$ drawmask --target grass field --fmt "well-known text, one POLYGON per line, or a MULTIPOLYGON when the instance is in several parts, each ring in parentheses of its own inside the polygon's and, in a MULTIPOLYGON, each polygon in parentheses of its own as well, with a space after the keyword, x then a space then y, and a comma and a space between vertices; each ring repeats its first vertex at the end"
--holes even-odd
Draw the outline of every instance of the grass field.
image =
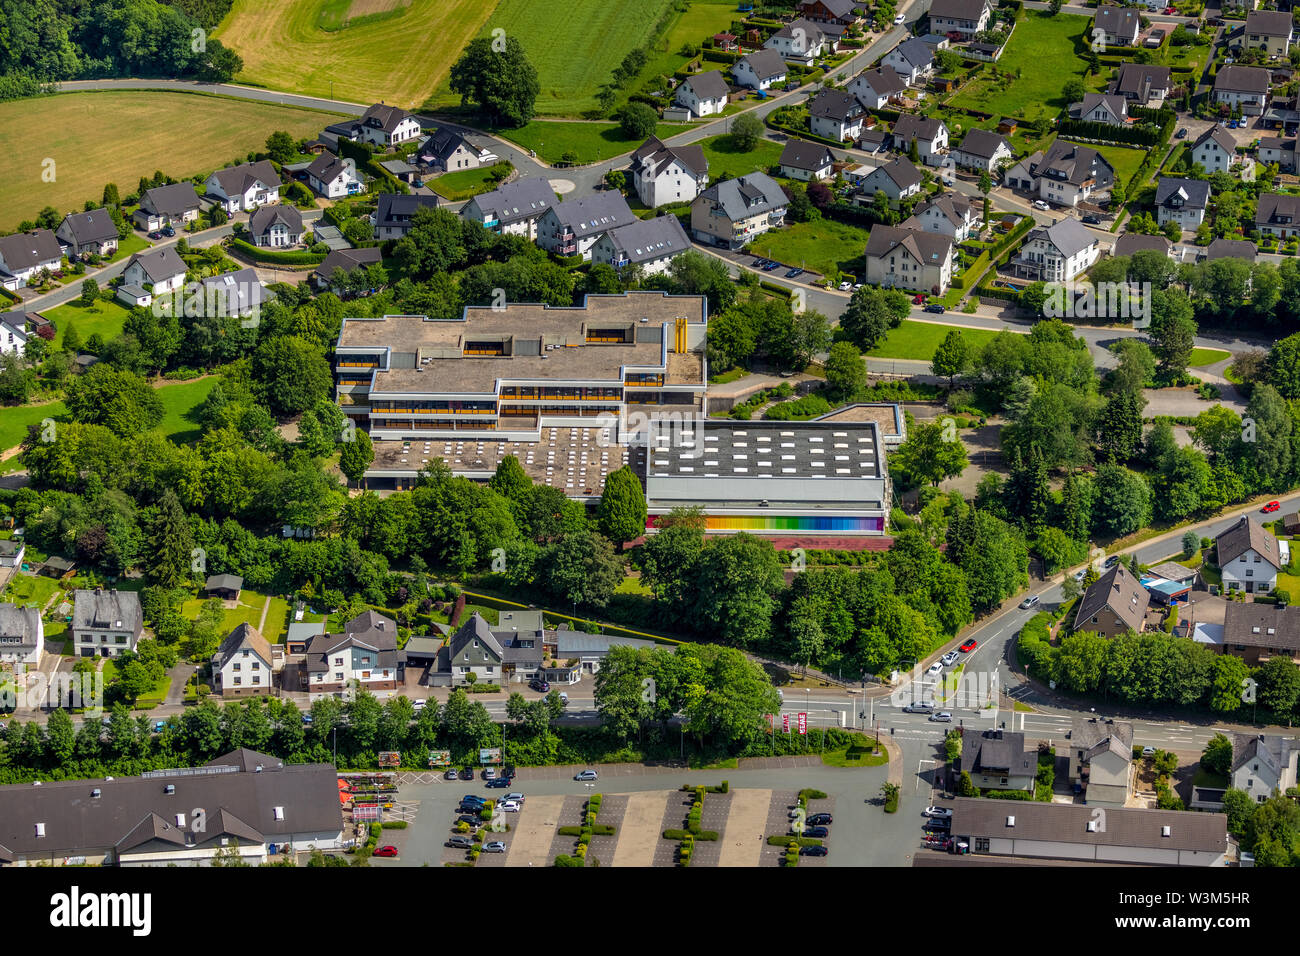
MULTIPOLYGON (((948 333, 958 327, 945 324, 904 320, 900 326, 890 331, 884 340, 866 354, 872 357, 922 360, 927 361, 932 359, 935 351, 948 333)), ((959 328, 969 348, 981 347, 994 338, 997 333, 988 330, 965 328, 959 328)))
POLYGON ((514 168, 508 163, 501 163, 488 167, 484 167, 443 174, 426 183, 437 194, 450 201, 464 200, 480 193, 493 190, 494 186, 491 176, 492 171, 498 167, 503 167, 507 170, 514 168))
MULTIPOLYGON (((38 425, 44 418, 60 419, 67 411, 62 401, 34 406, 6 407, 0 409, 0 451, 10 449, 19 444, 27 437, 29 425, 38 425)), ((21 467, 16 456, 0 461, 0 474, 21 467)))
MULTIPOLYGON (((240 592, 239 603, 235 609, 228 609, 223 612, 222 627, 226 633, 243 623, 247 623, 257 629, 266 597, 248 589, 240 592)), ((184 602, 181 609, 182 616, 190 620, 197 619, 200 609, 206 598, 196 597, 184 602)), ((268 627, 270 621, 268 612, 268 627)))
POLYGON ((1189 367, 1205 367, 1229 358, 1232 354, 1225 350, 1210 348, 1194 348, 1189 359, 1189 367))
MULTIPOLYGON (((685 43, 701 45, 703 40, 728 29, 733 21, 738 18, 737 3, 732 0, 691 0, 689 8, 677 16, 676 20, 669 26, 662 39, 655 43, 649 61, 639 76, 637 86, 657 76, 664 75, 670 76, 687 63, 689 58, 679 53, 685 43)), ((710 64, 708 68, 720 68, 723 64, 710 64)))
POLYGON ((181 444, 196 440, 199 436, 199 426, 188 417, 192 411, 203 402, 218 380, 215 375, 193 381, 164 385, 157 388, 158 395, 162 399, 165 411, 159 429, 174 442, 181 444))
POLYGON ((778 230, 773 230, 751 243, 749 251, 782 263, 816 271, 824 275, 832 275, 838 271, 861 276, 864 266, 863 258, 869 230, 851 225, 823 219, 811 222, 795 223, 778 230))
POLYGON ((249 150, 262 149, 270 132, 283 128, 296 138, 316 135, 322 127, 339 119, 331 113, 196 94, 146 91, 109 91, 62 94, 0 103, 0 129, 40 129, 40 135, 7 136, 4 162, 11 175, 0 178, 0 223, 6 230, 48 205, 62 211, 81 208, 84 200, 99 202, 105 182, 115 182, 124 196, 135 191, 139 178, 159 170, 177 179, 205 173, 230 161, 244 161, 249 150), (44 183, 40 172, 44 158, 56 160, 56 181, 44 183))
POLYGON ((62 347, 67 329, 75 325, 83 347, 92 335, 97 334, 106 341, 121 335, 129 310, 119 302, 100 299, 87 308, 74 301, 42 312, 44 316, 54 323, 56 328, 56 345, 62 347))
MULTIPOLYGON (((578 163, 599 162, 631 151, 641 144, 644 139, 626 137, 617 123, 535 121, 517 129, 504 129, 497 131, 499 135, 535 152, 548 163, 559 163, 569 151, 576 155, 578 163)), ((669 137, 686 130, 686 125, 659 123, 654 134, 662 138, 669 137)), ((711 179, 714 171, 710 168, 711 179)))
POLYGON ((1076 52, 1090 22, 1089 17, 1062 13, 1053 17, 1045 12, 1027 11, 1023 20, 1018 23, 1003 55, 993 67, 998 74, 1011 74, 1012 79, 995 81, 988 70, 961 90, 951 101, 952 105, 997 114, 1007 114, 1031 120, 1041 115, 1055 115, 1065 104, 1061 94, 1064 84, 1071 78, 1083 79, 1087 64, 1076 52))
POLYGON ((58 581, 50 577, 19 574, 13 576, 5 593, 5 601, 22 606, 31 606, 42 608, 59 589, 58 581))
POLYGON ((757 171, 765 172, 779 161, 782 150, 781 144, 767 140, 761 140, 751 152, 743 152, 735 149, 730 133, 704 139, 700 143, 708 163, 709 179, 711 183, 757 171))
POLYGON ((1112 146, 1102 146, 1092 145, 1115 169, 1116 182, 1123 185, 1127 190, 1129 182, 1148 155, 1149 150, 1112 146))

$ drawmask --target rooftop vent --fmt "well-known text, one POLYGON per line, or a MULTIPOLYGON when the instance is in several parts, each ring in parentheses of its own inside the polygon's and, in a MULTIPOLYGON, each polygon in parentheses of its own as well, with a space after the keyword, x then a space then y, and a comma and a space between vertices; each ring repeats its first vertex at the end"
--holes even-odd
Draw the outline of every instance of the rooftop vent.
POLYGON ((273 816, 275 820, 280 821, 284 820, 284 808, 281 806, 277 806, 273 808, 273 816))
POLYGON ((43 822, 39 822, 35 824, 35 836, 38 838, 44 838, 46 835, 45 826, 47 825, 43 822))
POLYGON ((1015 820, 1016 819, 1014 815, 1008 815, 1006 818, 1006 827, 1015 827, 1015 820))
POLYGON ((1162 837, 1171 837, 1171 827, 1167 825, 1161 827, 1161 833, 1162 837))
POLYGON ((1093 820, 1089 820, 1087 823, 1087 832, 1097 832, 1097 821, 1093 820))
POLYGON ((91 792, 91 797, 96 799, 101 797, 102 793, 100 788, 94 788, 91 792))
POLYGON ((167 784, 164 788, 164 794, 169 795, 175 795, 175 786, 171 784, 167 784))

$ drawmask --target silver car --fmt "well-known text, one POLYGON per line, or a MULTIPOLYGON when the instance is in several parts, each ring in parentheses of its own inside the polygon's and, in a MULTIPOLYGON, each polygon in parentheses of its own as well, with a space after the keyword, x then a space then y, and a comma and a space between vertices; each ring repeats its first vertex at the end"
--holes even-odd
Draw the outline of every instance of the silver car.
POLYGON ((593 781, 598 779, 598 774, 596 770, 587 769, 576 774, 574 779, 577 781, 593 781))
POLYGON ((928 721, 933 722, 952 722, 952 714, 948 712, 940 712, 929 715, 928 721))
POLYGON ((939 661, 946 666, 950 666, 958 660, 960 655, 957 652, 953 651, 943 655, 939 661))
POLYGON ((493 841, 483 845, 482 852, 489 853, 504 853, 506 850, 506 843, 499 841, 493 841))

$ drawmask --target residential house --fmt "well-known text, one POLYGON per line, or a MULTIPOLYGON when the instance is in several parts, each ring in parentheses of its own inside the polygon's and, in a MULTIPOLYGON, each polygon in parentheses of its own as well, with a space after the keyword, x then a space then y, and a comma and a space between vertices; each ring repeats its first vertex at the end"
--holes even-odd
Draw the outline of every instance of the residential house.
POLYGON ((537 237, 537 227, 541 217, 557 200, 548 180, 541 177, 531 177, 504 184, 493 191, 472 197, 460 210, 460 217, 481 224, 492 231, 508 235, 521 235, 534 242, 537 237))
POLYGON ((322 153, 306 169, 307 181, 311 188, 321 195, 331 199, 363 193, 366 188, 357 172, 353 159, 342 159, 330 153, 322 153))
POLYGON ((122 274, 123 282, 119 290, 119 299, 125 294, 138 303, 142 292, 148 299, 146 305, 152 302, 152 296, 163 295, 182 289, 184 285, 187 267, 173 246, 164 246, 150 251, 135 254, 130 258, 122 274))
POLYGON ((1261 0, 1223 0, 1222 6, 1222 10, 1226 11, 1231 10, 1237 12, 1249 12, 1258 9, 1261 0))
POLYGON ((1065 218, 1051 226, 1033 228, 1028 234, 1025 242, 1012 263, 1017 274, 1035 281, 1054 283, 1070 282, 1090 268, 1100 257, 1100 244, 1094 235, 1075 218, 1065 218))
POLYGON ((0 539, 0 568, 20 568, 25 554, 25 541, 21 538, 0 539))
POLYGON ((481 615, 474 613, 452 636, 449 646, 449 661, 453 684, 462 685, 470 682, 469 675, 473 674, 477 682, 498 683, 501 679, 505 653, 501 642, 481 615))
POLYGON ((838 90, 822 89, 808 102, 810 129, 813 135, 842 142, 856 140, 861 134, 868 114, 864 105, 855 95, 838 90))
POLYGON ((991 13, 991 8, 988 0, 934 0, 929 8, 930 31, 938 34, 959 33, 968 37, 987 29, 991 13))
POLYGON ((416 153, 418 160, 435 172, 450 172, 474 169, 495 161, 497 157, 489 148, 475 145, 463 132, 443 127, 425 138, 416 153))
POLYGON ((381 249, 377 246, 354 249, 332 250, 313 273, 313 281, 318 289, 333 288, 337 291, 339 287, 337 282, 339 270, 348 273, 382 262, 381 249))
POLYGON ((916 85, 922 82, 934 71, 934 47, 920 38, 910 37, 897 44, 883 59, 883 64, 891 67, 910 85, 916 85))
POLYGON ((781 173, 785 177, 807 181, 818 180, 826 180, 832 177, 835 158, 830 149, 823 145, 792 138, 787 141, 779 160, 781 173))
POLYGON ((1110 92, 1122 96, 1131 103, 1138 105, 1154 108, 1161 106, 1173 88, 1171 67, 1132 63, 1122 63, 1116 82, 1111 85, 1110 92))
POLYGON ((1191 598, 1191 592, 1198 578, 1198 572, 1172 561, 1166 561, 1149 567, 1141 582, 1157 605, 1186 604, 1191 598))
POLYGON ((911 143, 916 142, 919 156, 923 165, 934 167, 942 164, 948 151, 949 133, 943 121, 936 118, 924 117, 910 113, 904 113, 895 123, 892 133, 895 150, 910 154, 911 143))
POLYGON ((62 264, 63 250, 53 231, 44 228, 0 237, 0 284, 12 291, 26 285, 34 277, 39 275, 43 270, 58 271, 62 264))
POLYGON ((24 354, 26 345, 29 335, 23 324, 5 314, 0 314, 0 355, 16 354, 20 356, 24 354))
POLYGON ((257 208, 249 217, 247 228, 252 242, 255 246, 267 248, 282 248, 301 244, 304 232, 303 221, 300 213, 294 206, 285 204, 276 204, 257 208))
POLYGON ((200 201, 193 185, 189 181, 147 189, 141 198, 139 206, 132 218, 139 228, 146 231, 157 231, 169 225, 183 224, 199 219, 200 201))
POLYGON ((1281 58, 1287 56, 1293 36, 1293 16, 1291 12, 1269 11, 1251 11, 1247 15, 1242 38, 1247 49, 1263 49, 1271 56, 1281 58))
POLYGON ((982 223, 980 204, 968 197, 954 192, 946 192, 918 205, 909 219, 902 223, 902 228, 915 228, 944 235, 956 243, 961 243, 978 234, 982 223))
POLYGON ((1089 35, 1095 44, 1097 38, 1103 39, 1106 46, 1119 46, 1128 47, 1135 46, 1141 30, 1139 10, 1107 4, 1098 7, 1092 31, 1089 35))
POLYGON ((1235 734, 1233 744, 1233 756, 1230 775, 1231 787, 1249 793, 1260 804, 1276 794, 1284 795, 1297 786, 1297 770, 1300 763, 1300 741, 1279 735, 1249 735, 1235 734))
POLYGON ((56 236, 71 258, 88 255, 111 256, 117 251, 119 242, 118 229, 106 207, 67 215, 56 231, 56 236))
POLYGON ((1269 71, 1262 68, 1234 64, 1220 68, 1215 78, 1213 93, 1215 103, 1239 107, 1242 114, 1249 116, 1261 115, 1267 105, 1271 82, 1269 71))
POLYGON ((878 168, 864 178, 858 192, 854 194, 854 202, 860 205, 870 205, 874 200, 874 195, 878 192, 882 192, 895 204, 921 192, 922 175, 916 166, 908 159, 901 156, 878 168))
POLYGON ((1255 667, 1275 657, 1280 657, 1300 663, 1300 605, 1261 604, 1227 601, 1223 605, 1222 631, 1218 651, 1241 658, 1249 667, 1255 667))
POLYGON ((649 649, 657 646, 653 641, 611 635, 591 634, 562 627, 554 631, 550 630, 544 631, 544 639, 554 658, 559 661, 577 661, 573 668, 576 674, 597 674, 611 647, 629 647, 635 649, 649 649))
POLYGON ((1148 592, 1122 563, 1118 563, 1102 574, 1084 593, 1080 599, 1073 623, 1073 630, 1094 632, 1104 637, 1112 638, 1127 631, 1143 632, 1146 612, 1151 601, 1148 592))
POLYGON ((956 840, 967 844, 973 854, 1097 863, 1157 866, 1229 866, 1229 846, 1226 814, 1132 808, 1107 808, 1103 827, 1093 806, 1065 803, 958 798, 952 801, 951 832, 956 840))
POLYGON ((203 278, 201 282, 206 307, 214 315, 245 317, 259 315, 261 307, 275 297, 274 293, 261 284, 254 267, 246 267, 239 270, 203 278))
POLYGON ((1025 748, 1025 733, 996 729, 977 733, 973 730, 965 734, 962 739, 961 772, 970 774, 972 784, 981 789, 1033 791, 1037 769, 1037 750, 1025 748))
POLYGON ((1277 164, 1279 172, 1294 174, 1297 169, 1296 154, 1297 140, 1278 137, 1262 137, 1259 142, 1257 155, 1260 162, 1268 164, 1277 164))
POLYGON ((226 699, 263 695, 273 691, 273 663, 271 646, 263 635, 249 623, 241 623, 224 639, 211 661, 214 693, 226 699))
POLYGON ((1194 141, 1192 148, 1192 162, 1202 167, 1207 174, 1215 172, 1228 172, 1236 154, 1236 142, 1228 132, 1216 124, 1211 126, 1194 141))
POLYGON ((1163 177, 1158 180, 1155 201, 1158 223, 1162 226, 1170 222, 1177 223, 1182 230, 1196 230, 1204 221, 1210 198, 1210 182, 1203 180, 1197 180, 1174 177, 1163 177))
POLYGON ((1214 239, 1206 249, 1204 256, 1205 262, 1223 258, 1237 258, 1254 263, 1257 255, 1257 248, 1254 242, 1243 240, 1214 239))
POLYGON ((903 78, 891 66, 883 65, 877 68, 862 71, 848 84, 847 91, 856 97, 869 109, 883 109, 891 99, 903 93, 907 87, 903 78))
POLYGON ((947 236, 921 229, 876 225, 870 231, 865 252, 865 279, 867 283, 889 288, 900 288, 937 295, 945 294, 951 282, 954 260, 954 244, 947 236))
POLYGON ((737 84, 756 90, 764 91, 776 84, 785 82, 789 70, 781 54, 771 49, 763 49, 751 53, 743 57, 733 65, 732 72, 737 84))
POLYGON ((689 76, 678 85, 675 95, 675 102, 689 109, 694 117, 701 117, 721 113, 727 105, 729 94, 729 85, 720 70, 711 70, 689 76))
POLYGON ((1132 723, 1075 715, 1069 736, 1068 781, 1083 790, 1086 805, 1110 808, 1123 808, 1132 790, 1132 754, 1134 731, 1132 723))
POLYGON ((817 58, 832 50, 834 44, 817 24, 806 18, 798 18, 784 25, 764 42, 764 47, 776 52, 786 60, 809 65, 817 58))
POLYGON ((1128 125, 1127 100, 1119 95, 1096 93, 1087 93, 1081 102, 1069 105, 1070 118, 1085 122, 1091 122, 1120 127, 1128 125))
POLYGON ((1283 239, 1300 234, 1300 197, 1275 193, 1264 193, 1259 197, 1255 217, 1255 227, 1263 235, 1270 235, 1283 239))
POLYGON ((266 204, 279 202, 281 178, 269 160, 262 160, 251 163, 245 163, 216 171, 209 176, 205 184, 206 194, 217 199, 228 214, 249 211, 266 204))
POLYGON ((1013 188, 1028 191, 1053 204, 1072 208, 1085 201, 1095 201, 1108 191, 1114 182, 1114 168, 1097 150, 1057 138, 1044 154, 1034 153, 1008 171, 1006 183, 1013 188))
POLYGON ((1216 560, 1221 572, 1224 591, 1241 589, 1248 593, 1267 593, 1275 588, 1277 573, 1286 563, 1280 559, 1278 540, 1259 523, 1251 520, 1249 516, 1243 516, 1237 523, 1221 533, 1215 540, 1216 560))
POLYGON ((976 128, 972 128, 967 132, 960 145, 953 148, 951 155, 957 166, 978 171, 985 171, 991 174, 995 173, 999 166, 1014 159, 1014 153, 1008 140, 996 132, 976 128))
POLYGON ((402 109, 380 103, 370 106, 357 122, 352 123, 351 138, 381 147, 389 147, 417 139, 421 134, 421 128, 418 120, 410 113, 402 109))
POLYGON ((798 0, 796 11, 799 16, 819 23, 832 24, 843 27, 855 25, 861 18, 859 10, 863 5, 861 0, 798 0))
POLYGON ((677 216, 667 215, 643 220, 639 219, 628 225, 603 233, 591 248, 591 262, 597 263, 603 262, 620 269, 627 266, 637 266, 646 276, 666 272, 673 258, 690 248, 690 241, 677 216))
POLYGON ((39 668, 43 652, 43 626, 40 609, 33 607, 20 607, 14 604, 4 603, 0 605, 0 663, 12 666, 21 665, 31 668, 39 668))
POLYGON ((397 626, 395 621, 373 611, 367 611, 344 624, 343 633, 323 634, 313 637, 307 645, 302 689, 310 693, 313 700, 323 696, 346 697, 352 690, 367 690, 378 697, 390 697, 403 686, 406 654, 397 648, 397 626))
POLYGON ((732 249, 739 249, 769 230, 783 224, 789 201, 779 184, 764 173, 755 172, 745 176, 715 184, 699 195, 691 205, 691 231, 696 240, 732 249))
MULTIPOLYGON (((882 156, 887 153, 892 142, 892 136, 888 130, 877 127, 876 128, 864 129, 859 137, 857 147, 860 151, 873 156, 882 156)), ((864 171, 857 181, 858 186, 874 167, 860 166, 858 168, 864 171)))
POLYGON ((700 145, 668 146, 653 135, 632 154, 630 170, 632 186, 643 203, 650 207, 671 203, 690 202, 708 186, 708 164, 700 145))
POLYGON ((610 230, 633 223, 637 220, 621 193, 614 191, 605 191, 552 205, 542 214, 537 227, 537 244, 553 254, 569 257, 579 256, 586 260, 591 259, 591 248, 599 237, 610 230))
POLYGON ((375 238, 381 240, 400 239, 407 235, 418 211, 425 208, 436 209, 440 201, 436 195, 403 194, 383 193, 378 196, 376 211, 372 217, 375 238))
POLYGON ((138 594, 132 591, 78 589, 74 593, 73 619, 70 628, 75 656, 84 657, 115 657, 126 651, 134 652, 143 632, 142 610, 138 594))

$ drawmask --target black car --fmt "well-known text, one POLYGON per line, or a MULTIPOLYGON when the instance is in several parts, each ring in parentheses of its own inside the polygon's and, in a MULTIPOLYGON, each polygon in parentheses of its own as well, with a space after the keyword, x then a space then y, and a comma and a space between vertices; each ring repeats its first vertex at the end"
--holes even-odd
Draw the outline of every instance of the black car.
POLYGON ((1175 137, 1177 139, 1182 139, 1187 137, 1188 131, 1186 127, 1182 127, 1177 130, 1175 137))
POLYGON ((806 822, 811 826, 821 826, 833 824, 832 814, 823 812, 809 815, 806 822))
POLYGON ((487 781, 486 787, 491 788, 508 788, 511 784, 511 778, 503 776, 487 781))
POLYGON ((802 274, 804 270, 796 267, 797 268, 792 268, 786 272, 785 277, 788 278, 793 278, 798 276, 802 274))
POLYGON ((473 768, 464 768, 459 773, 459 778, 463 780, 470 780, 474 779, 474 772, 473 768))
POLYGON ((1101 225, 1101 219, 1094 215, 1084 215, 1081 220, 1084 224, 1093 225, 1101 225))
POLYGON ((760 269, 764 268, 771 261, 765 258, 755 258, 753 262, 753 266, 760 269))
POLYGON ((945 314, 945 308, 943 305, 935 304, 929 304, 924 307, 923 311, 928 313, 941 314, 945 314))
POLYGON ((483 825, 483 821, 476 816, 468 814, 463 814, 455 820, 455 824, 465 823, 472 828, 477 828, 483 825))
POLYGON ((161 231, 163 236, 168 237, 175 237, 175 232, 174 228, 170 226, 165 226, 161 231))
POLYGON ((824 826, 810 826, 805 828, 802 836, 806 838, 825 838, 829 837, 829 829, 824 826))
POLYGON ((541 693, 545 693, 549 692, 550 688, 549 682, 536 679, 530 682, 530 688, 535 690, 541 693))
POLYGON ((820 845, 802 846, 799 852, 802 855, 817 857, 824 857, 829 855, 829 848, 820 845))
POLYGON ((947 818, 929 818, 923 828, 926 832, 941 832, 946 834, 951 828, 951 821, 947 818))
POLYGON ((514 765, 506 764, 502 771, 502 777, 508 780, 513 779, 516 775, 516 769, 514 765))
POLYGON ((781 263, 773 261, 763 267, 763 271, 773 271, 781 268, 781 263))

